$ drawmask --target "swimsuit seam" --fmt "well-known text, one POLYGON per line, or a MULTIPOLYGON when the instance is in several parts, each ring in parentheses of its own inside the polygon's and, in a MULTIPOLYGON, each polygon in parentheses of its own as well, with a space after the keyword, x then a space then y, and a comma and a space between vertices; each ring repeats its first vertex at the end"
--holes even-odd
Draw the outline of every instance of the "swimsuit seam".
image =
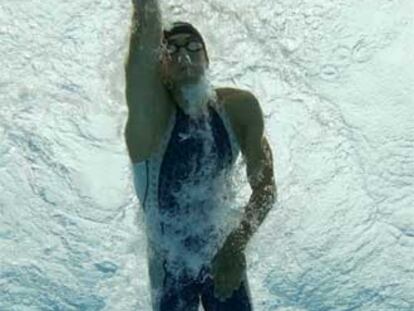
POLYGON ((149 167, 148 160, 145 161, 146 171, 146 187, 144 195, 143 206, 144 212, 146 209, 146 203, 148 195, 149 185, 149 167))

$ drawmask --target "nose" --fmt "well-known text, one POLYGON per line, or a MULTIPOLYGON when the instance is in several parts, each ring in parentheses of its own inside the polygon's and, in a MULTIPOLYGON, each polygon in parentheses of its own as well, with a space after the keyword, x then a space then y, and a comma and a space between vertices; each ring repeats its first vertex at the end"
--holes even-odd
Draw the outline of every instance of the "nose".
POLYGON ((178 53, 178 62, 180 63, 189 64, 191 63, 191 59, 186 50, 184 47, 180 47, 178 53))

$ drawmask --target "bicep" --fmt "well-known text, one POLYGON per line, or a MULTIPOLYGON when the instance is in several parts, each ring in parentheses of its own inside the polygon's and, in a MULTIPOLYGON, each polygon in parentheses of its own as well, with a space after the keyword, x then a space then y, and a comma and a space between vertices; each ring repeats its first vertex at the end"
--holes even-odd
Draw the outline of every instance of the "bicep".
POLYGON ((262 135, 261 136, 251 135, 249 145, 245 148, 244 156, 246 164, 246 171, 249 183, 252 189, 258 188, 265 184, 273 183, 273 165, 272 154, 270 146, 266 137, 262 135))
POLYGON ((146 61, 145 54, 140 55, 143 59, 127 65, 126 69, 125 94, 126 101, 128 108, 128 120, 127 127, 130 133, 137 130, 148 129, 165 121, 165 119, 171 105, 168 92, 162 81, 160 71, 159 62, 151 61, 146 61))
POLYGON ((131 113, 140 113, 149 109, 154 105, 154 101, 160 102, 161 97, 166 97, 166 90, 162 80, 161 69, 161 65, 160 61, 161 57, 160 39, 153 40, 152 44, 145 42, 149 40, 139 40, 136 36, 132 36, 130 46, 129 53, 125 63, 125 83, 126 99, 130 114, 131 113))
POLYGON ((249 110, 249 118, 244 126, 244 138, 242 144, 242 151, 246 164, 246 171, 249 183, 253 190, 262 186, 272 184, 274 183, 273 172, 273 165, 272 154, 269 142, 264 135, 264 121, 262 112, 258 103, 256 102, 249 110))

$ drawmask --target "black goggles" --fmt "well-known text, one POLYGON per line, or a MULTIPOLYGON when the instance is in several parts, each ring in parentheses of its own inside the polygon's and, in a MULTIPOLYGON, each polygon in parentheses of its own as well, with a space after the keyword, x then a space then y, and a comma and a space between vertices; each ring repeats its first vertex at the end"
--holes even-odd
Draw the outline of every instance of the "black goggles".
POLYGON ((181 45, 178 44, 173 42, 167 42, 166 45, 167 52, 172 55, 178 52, 181 47, 185 47, 186 51, 193 52, 197 52, 201 50, 203 50, 204 46, 202 42, 196 39, 192 39, 181 45))

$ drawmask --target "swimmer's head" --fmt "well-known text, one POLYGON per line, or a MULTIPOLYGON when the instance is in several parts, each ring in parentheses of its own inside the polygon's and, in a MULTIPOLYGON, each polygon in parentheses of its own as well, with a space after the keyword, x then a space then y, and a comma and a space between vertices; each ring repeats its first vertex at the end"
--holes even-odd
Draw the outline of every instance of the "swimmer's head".
POLYGON ((167 45, 169 41, 174 35, 181 34, 188 34, 192 35, 192 37, 202 44, 202 48, 207 64, 209 64, 209 60, 207 51, 205 43, 203 38, 200 33, 192 24, 185 22, 176 22, 171 25, 173 26, 168 29, 164 29, 163 34, 163 40, 167 45))
POLYGON ((195 27, 188 23, 182 22, 174 22, 170 28, 163 31, 162 58, 162 67, 163 79, 168 88, 179 85, 196 83, 203 78, 209 66, 209 60, 204 40, 199 32, 195 27))

